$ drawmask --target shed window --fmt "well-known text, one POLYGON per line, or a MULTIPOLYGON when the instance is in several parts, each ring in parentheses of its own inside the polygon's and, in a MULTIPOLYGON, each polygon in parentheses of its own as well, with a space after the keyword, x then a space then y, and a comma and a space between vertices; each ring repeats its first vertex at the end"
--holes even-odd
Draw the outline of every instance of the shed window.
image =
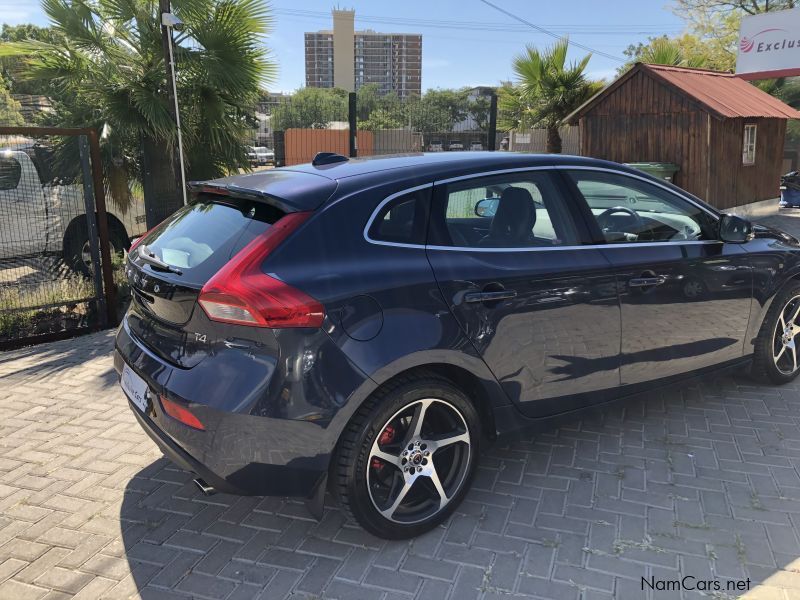
POLYGON ((757 126, 754 124, 747 124, 744 128, 742 163, 744 165, 751 165, 755 164, 756 144, 756 134, 757 126))

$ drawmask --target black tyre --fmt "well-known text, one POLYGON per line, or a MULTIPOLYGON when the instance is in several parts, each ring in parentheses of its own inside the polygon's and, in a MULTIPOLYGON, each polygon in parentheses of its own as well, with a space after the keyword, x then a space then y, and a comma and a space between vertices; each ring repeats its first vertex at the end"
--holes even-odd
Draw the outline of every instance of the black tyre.
POLYGON ((480 420, 474 405, 466 395, 447 380, 432 375, 419 377, 405 377, 380 390, 364 403, 342 435, 333 472, 335 490, 342 505, 362 527, 376 536, 389 539, 402 539, 417 536, 437 526, 453 512, 469 488, 478 458, 480 435, 480 420))
POLYGON ((754 375, 764 377, 772 383, 781 384, 793 381, 800 372, 800 283, 794 281, 774 299, 762 325, 755 343, 753 370, 754 375))
MULTIPOLYGON (((88 226, 84 218, 80 217, 73 220, 68 227, 63 240, 63 258, 66 264, 75 272, 88 276, 92 275, 90 248, 88 226)), ((130 246, 124 227, 112 220, 109 224, 109 233, 110 251, 112 255, 120 255, 130 246)))

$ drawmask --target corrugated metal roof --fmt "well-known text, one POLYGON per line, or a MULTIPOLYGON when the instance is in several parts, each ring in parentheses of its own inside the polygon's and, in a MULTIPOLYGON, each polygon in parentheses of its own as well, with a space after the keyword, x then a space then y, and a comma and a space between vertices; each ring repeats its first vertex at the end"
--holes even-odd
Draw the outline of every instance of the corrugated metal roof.
POLYGON ((643 71, 653 78, 662 82, 688 97, 719 118, 755 118, 759 117, 793 119, 800 119, 800 112, 733 74, 699 69, 639 63, 637 64, 587 101, 564 119, 566 123, 574 124, 597 103, 622 85, 636 73, 643 71))
POLYGON ((660 65, 649 65, 641 64, 641 69, 651 72, 655 76, 678 88, 687 95, 698 101, 712 111, 723 117, 757 117, 800 118, 800 112, 733 74, 706 70, 660 65))

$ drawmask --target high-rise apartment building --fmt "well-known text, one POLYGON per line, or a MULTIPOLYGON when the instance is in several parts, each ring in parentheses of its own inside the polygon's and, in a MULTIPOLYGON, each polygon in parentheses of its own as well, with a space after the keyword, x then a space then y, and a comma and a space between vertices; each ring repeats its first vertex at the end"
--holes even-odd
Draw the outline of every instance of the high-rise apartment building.
POLYGON ((334 10, 333 14, 333 29, 305 33, 306 87, 338 87, 352 92, 367 84, 377 84, 382 93, 394 92, 403 97, 421 93, 421 72, 422 36, 418 34, 381 33, 370 30, 356 31, 354 25, 355 12, 351 10, 334 10))

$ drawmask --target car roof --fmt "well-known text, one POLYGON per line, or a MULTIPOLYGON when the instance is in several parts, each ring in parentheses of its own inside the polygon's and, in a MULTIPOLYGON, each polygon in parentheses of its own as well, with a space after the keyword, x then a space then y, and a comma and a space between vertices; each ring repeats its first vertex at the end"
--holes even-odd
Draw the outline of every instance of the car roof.
POLYGON ((508 169, 544 166, 592 166, 642 174, 626 166, 602 160, 568 155, 481 151, 421 153, 354 158, 328 164, 316 165, 309 163, 277 168, 250 174, 234 175, 209 183, 226 187, 232 191, 248 190, 258 194, 273 195, 283 199, 287 206, 297 210, 312 210, 338 195, 334 193, 339 184, 348 182, 347 189, 352 190, 361 184, 370 185, 377 179, 382 183, 417 184, 466 175, 508 169))
MULTIPOLYGON (((560 165, 575 165, 610 166, 624 170, 631 170, 621 165, 602 160, 568 155, 481 151, 469 151, 467 152, 435 153, 421 153, 353 158, 343 161, 329 164, 315 165, 308 163, 274 169, 273 172, 299 172, 318 175, 336 181, 347 178, 365 176, 380 172, 385 175, 390 171, 395 171, 399 179, 413 170, 413 177, 448 178, 455 171, 468 171, 483 172, 497 169, 560 165)), ((229 181, 235 181, 239 187, 249 187, 247 183, 258 184, 258 174, 246 174, 225 178, 229 181)))

